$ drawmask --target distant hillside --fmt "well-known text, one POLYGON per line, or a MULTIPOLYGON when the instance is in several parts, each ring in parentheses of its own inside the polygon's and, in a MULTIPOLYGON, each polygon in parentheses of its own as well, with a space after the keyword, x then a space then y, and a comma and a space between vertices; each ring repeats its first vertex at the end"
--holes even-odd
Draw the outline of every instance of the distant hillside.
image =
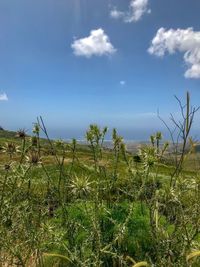
POLYGON ((1 126, 0 129, 0 138, 15 138, 16 136, 16 132, 12 131, 10 131, 4 130, 1 126))

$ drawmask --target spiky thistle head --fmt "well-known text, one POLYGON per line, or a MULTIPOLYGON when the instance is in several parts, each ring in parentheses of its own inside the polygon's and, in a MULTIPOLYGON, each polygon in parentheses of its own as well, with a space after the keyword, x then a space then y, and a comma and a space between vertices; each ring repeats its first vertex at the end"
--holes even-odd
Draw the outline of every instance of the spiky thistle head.
POLYGON ((24 129, 19 129, 16 134, 16 138, 17 137, 21 139, 25 139, 27 135, 26 134, 27 131, 24 129))
POLYGON ((80 176, 75 175, 71 182, 70 188, 71 188, 73 195, 77 196, 78 197, 84 197, 89 194, 90 194, 92 189, 91 186, 92 182, 90 180, 88 176, 84 175, 78 175, 80 176))
POLYGON ((147 168, 151 167, 157 162, 157 158, 156 149, 154 147, 148 146, 146 145, 139 149, 139 155, 141 158, 145 168, 147 168))
POLYGON ((41 163, 42 161, 41 162, 41 157, 39 155, 37 151, 31 151, 26 157, 27 164, 28 163, 32 165, 37 165, 41 163))
POLYGON ((20 152, 19 148, 20 147, 15 144, 16 143, 11 142, 7 142, 2 148, 2 152, 6 153, 10 155, 13 155, 19 152, 20 152))
POLYGON ((40 129, 40 127, 38 123, 34 123, 33 130, 31 131, 35 134, 39 135, 40 129))
POLYGON ((157 139, 155 140, 161 140, 162 138, 162 133, 160 132, 156 132, 155 138, 157 139))

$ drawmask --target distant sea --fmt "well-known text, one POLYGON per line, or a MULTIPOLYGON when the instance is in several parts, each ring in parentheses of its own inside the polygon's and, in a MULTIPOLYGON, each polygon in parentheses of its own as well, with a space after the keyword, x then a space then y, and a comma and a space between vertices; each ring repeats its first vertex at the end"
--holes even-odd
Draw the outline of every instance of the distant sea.
MULTIPOLYGON (((159 130, 155 129, 154 131, 152 130, 133 130, 117 129, 118 134, 123 137, 124 141, 129 143, 133 143, 148 142, 150 138, 150 135, 154 134, 154 133, 159 130)), ((73 138, 77 139, 80 142, 85 142, 86 140, 85 136, 86 134, 86 130, 81 130, 83 129, 78 130, 68 129, 64 131, 63 130, 55 129, 50 129, 48 130, 49 136, 53 139, 61 139, 66 141, 70 141, 73 138)), ((105 141, 109 141, 108 142, 112 140, 112 129, 110 129, 107 134, 105 140, 105 141)), ((164 139, 170 138, 169 137, 169 136, 166 132, 164 135, 164 139)))
MULTIPOLYGON (((171 140, 168 131, 164 128, 159 129, 155 128, 151 129, 152 128, 142 129, 133 128, 131 129, 126 129, 122 128, 124 129, 117 129, 118 134, 123 137, 125 143, 132 144, 140 144, 149 143, 150 137, 151 135, 156 133, 157 131, 161 131, 161 132, 163 136, 163 141, 167 141, 171 140)), ((64 128, 60 128, 54 127, 56 128, 48 127, 48 125, 46 125, 50 139, 61 139, 65 141, 71 141, 73 137, 74 138, 76 139, 81 143, 86 143, 86 139, 85 136, 87 128, 84 129, 80 128, 81 129, 68 128, 67 126, 64 128)), ((194 140, 200 140, 200 129, 196 129, 191 132, 191 136, 192 136, 194 140)), ((106 136, 105 142, 109 143, 110 141, 111 143, 112 135, 112 128, 110 128, 107 135, 106 136)), ((29 128, 30 129, 26 129, 28 134, 31 134, 31 129, 29 128)), ((19 129, 7 129, 9 130, 13 130, 15 131, 19 129)), ((45 137, 43 133, 41 133, 41 137, 45 137)))

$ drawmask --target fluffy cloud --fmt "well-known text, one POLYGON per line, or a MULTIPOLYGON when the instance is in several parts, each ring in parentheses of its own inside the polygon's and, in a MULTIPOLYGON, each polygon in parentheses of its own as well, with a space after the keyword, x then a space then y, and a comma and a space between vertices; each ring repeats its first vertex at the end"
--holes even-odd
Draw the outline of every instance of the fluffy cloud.
POLYGON ((187 68, 185 75, 186 78, 200 78, 200 32, 194 31, 193 28, 181 29, 176 30, 172 29, 167 30, 164 28, 160 28, 157 33, 153 39, 150 47, 148 50, 149 53, 155 55, 159 57, 163 57, 166 53, 173 54, 177 52, 180 52, 184 54, 183 58, 187 68))
POLYGON ((111 9, 110 16, 115 19, 123 18, 124 16, 124 12, 120 11, 115 8, 112 10, 111 9))
POLYGON ((141 19, 141 18, 145 13, 149 13, 151 12, 149 8, 148 10, 148 1, 150 0, 131 0, 130 4, 129 5, 129 9, 127 12, 123 12, 116 9, 118 8, 114 8, 110 13, 110 16, 115 19, 119 19, 119 18, 123 19, 123 21, 127 23, 136 22, 141 19))
POLYGON ((8 101, 8 98, 6 93, 2 93, 1 95, 0 93, 0 101, 8 101))
POLYGON ((126 81, 122 80, 120 82, 121 87, 122 86, 126 85, 126 81))
POLYGON ((92 57, 90 56, 95 56, 110 55, 117 51, 116 50, 111 43, 108 36, 104 33, 104 30, 100 28, 101 29, 93 30, 91 31, 89 36, 84 38, 80 39, 74 41, 71 46, 76 56, 84 56, 88 58, 92 57))

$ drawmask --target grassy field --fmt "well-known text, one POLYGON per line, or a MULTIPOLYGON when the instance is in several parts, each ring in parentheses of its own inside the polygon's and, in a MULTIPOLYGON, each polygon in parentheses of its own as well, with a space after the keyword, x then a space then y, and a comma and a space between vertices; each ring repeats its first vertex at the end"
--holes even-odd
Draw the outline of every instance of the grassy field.
POLYGON ((183 153, 184 156, 168 153, 169 144, 161 144, 162 138, 161 134, 157 133, 148 145, 144 145, 135 153, 128 152, 122 138, 113 130, 113 149, 104 149, 104 140, 107 129, 101 129, 95 125, 91 125, 86 133, 87 145, 80 145, 74 140, 68 144, 60 140, 56 141, 40 138, 40 133, 46 131, 42 124, 35 124, 32 136, 27 136, 22 129, 17 133, 5 131, 0 131, 0 214, 1 218, 0 231, 0 258, 1 266, 64 266, 98 266, 144 266, 169 267, 200 266, 200 262, 198 256, 200 248, 200 194, 199 155, 192 148, 183 153))

